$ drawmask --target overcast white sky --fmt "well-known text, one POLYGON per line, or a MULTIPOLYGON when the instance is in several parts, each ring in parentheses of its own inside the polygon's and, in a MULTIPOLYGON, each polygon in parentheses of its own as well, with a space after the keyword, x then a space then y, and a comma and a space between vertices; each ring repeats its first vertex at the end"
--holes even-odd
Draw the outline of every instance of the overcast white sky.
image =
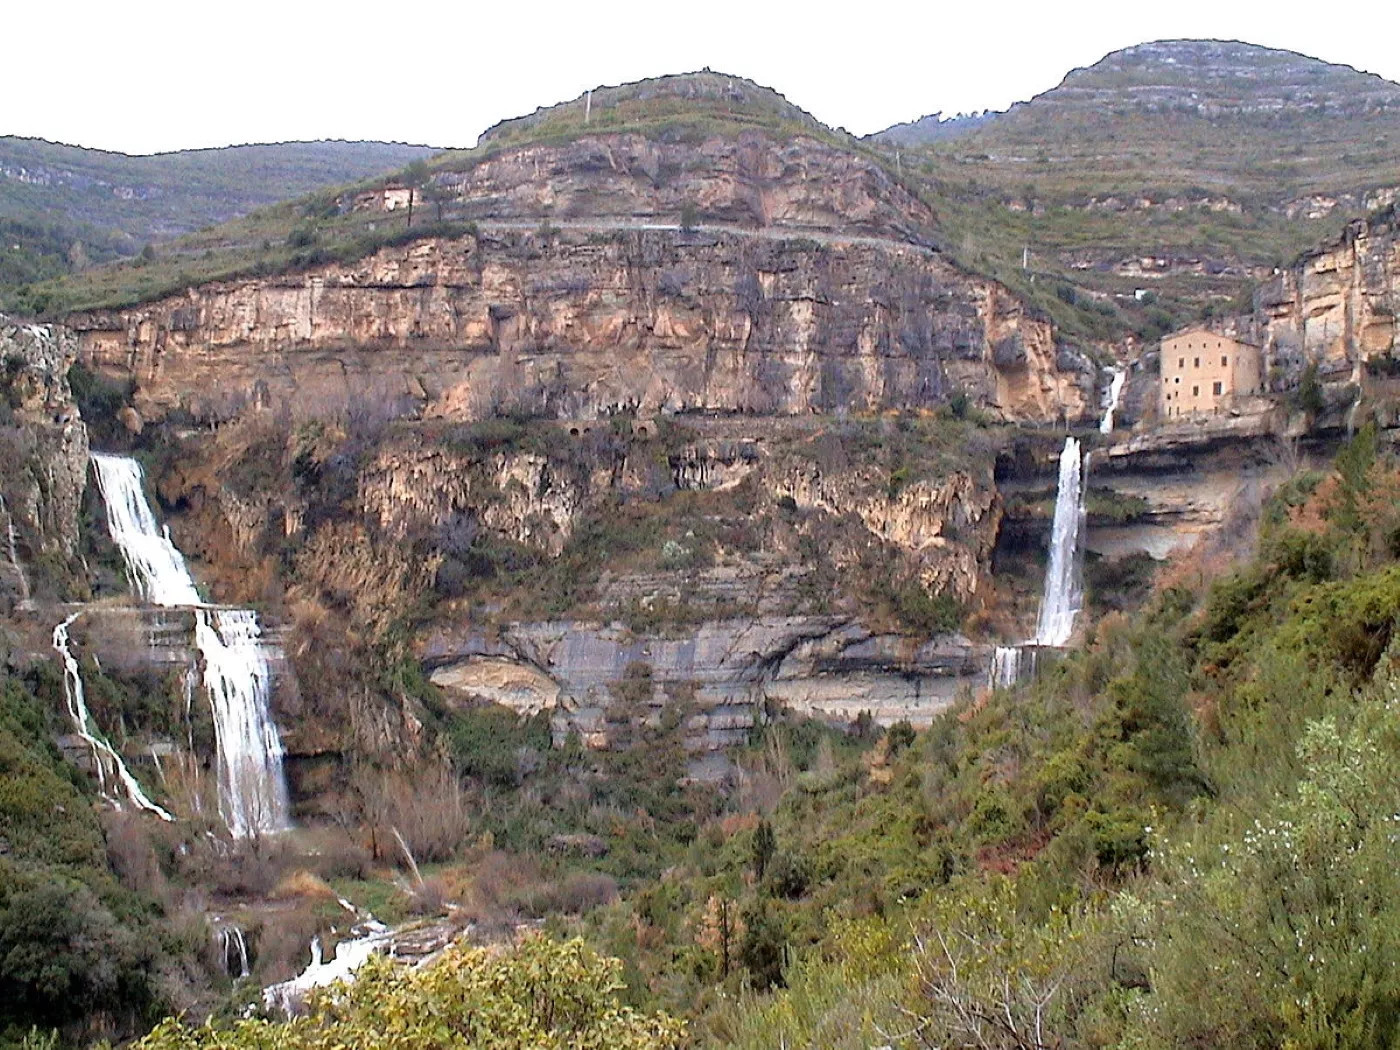
POLYGON ((1130 44, 1171 37, 1224 37, 1295 50, 1400 80, 1400 10, 1389 0, 1352 2, 1344 19, 1305 14, 1287 1, 1171 0, 1144 3, 995 0, 940 2, 706 0, 698 3, 523 0, 325 3, 294 0, 10 0, 5 4, 0 131, 134 153, 248 142, 330 138, 377 139, 469 147, 495 121, 576 96, 589 87, 705 67, 748 77, 773 88, 828 123, 862 134, 933 111, 999 109, 1051 87, 1068 71, 1130 44))

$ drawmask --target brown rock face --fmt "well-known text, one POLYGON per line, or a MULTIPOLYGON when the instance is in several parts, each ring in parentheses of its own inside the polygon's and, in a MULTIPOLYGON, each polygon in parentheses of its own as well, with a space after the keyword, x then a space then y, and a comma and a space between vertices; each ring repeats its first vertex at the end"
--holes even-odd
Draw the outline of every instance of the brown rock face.
POLYGON ((1083 373, 1060 369, 1050 325, 1027 315, 1017 300, 992 282, 966 276, 934 256, 909 246, 779 240, 727 234, 652 231, 601 235, 505 233, 497 237, 430 240, 381 252, 356 264, 211 287, 130 310, 74 317, 83 359, 106 372, 135 375, 139 411, 149 420, 178 410, 199 419, 226 419, 257 409, 307 418, 365 411, 473 420, 515 409, 588 419, 624 407, 646 414, 703 410, 777 414, 938 406, 958 390, 1010 418, 1043 421, 1084 414, 1083 373))
POLYGON ((593 136, 562 145, 517 147, 436 180, 452 194, 451 213, 480 221, 480 235, 386 248, 363 260, 268 278, 209 285, 132 309, 75 316, 84 361, 138 379, 137 406, 147 420, 176 411, 201 419, 227 419, 255 409, 306 417, 364 413, 474 420, 513 409, 584 420, 625 408, 648 414, 698 410, 780 415, 938 406, 958 391, 1008 418, 1043 422, 1085 414, 1093 380, 1079 355, 1056 347, 1052 330, 997 283, 963 273, 922 242, 936 219, 926 205, 865 156, 803 136, 781 142, 747 133, 695 142, 659 142, 636 135, 593 136), (698 213, 700 227, 682 231, 679 218, 698 213))
POLYGON ((1255 319, 1273 363, 1286 372, 1298 372, 1307 361, 1318 361, 1323 375, 1342 379, 1359 377, 1361 366, 1368 359, 1394 354, 1397 310, 1400 306, 1400 239, 1394 219, 1373 224, 1353 222, 1340 242, 1308 256, 1263 287, 1256 296, 1255 319))
POLYGON ((933 211, 881 168, 861 156, 803 135, 780 143, 756 132, 733 137, 709 137, 700 142, 659 141, 634 134, 588 137, 560 146, 531 146, 504 151, 465 172, 443 175, 437 180, 452 191, 463 214, 475 220, 550 219, 555 221, 621 219, 676 223, 684 209, 692 209, 705 223, 831 231, 918 240, 935 222, 933 211))
POLYGON ((16 559, 30 564, 44 556, 61 565, 76 556, 78 548, 79 512, 88 470, 88 436, 70 392, 67 375, 77 349, 72 334, 57 326, 19 325, 0 315, 0 490, 5 512, 0 518, 0 538, 8 558, 11 525, 16 559))

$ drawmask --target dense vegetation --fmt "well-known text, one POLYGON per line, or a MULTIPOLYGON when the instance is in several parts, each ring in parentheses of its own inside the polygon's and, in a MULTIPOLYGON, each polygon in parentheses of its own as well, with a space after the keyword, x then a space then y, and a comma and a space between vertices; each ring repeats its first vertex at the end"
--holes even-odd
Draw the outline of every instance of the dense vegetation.
POLYGON ((366 966, 350 989, 321 992, 307 1016, 288 1021, 245 1020, 226 1029, 185 1027, 172 1021, 163 1024, 137 1045, 143 1050, 176 1050, 277 1048, 281 1050, 376 1050, 386 1047, 427 1050, 673 1050, 681 1044, 682 1026, 663 1014, 642 1014, 616 1001, 621 985, 617 960, 600 958, 579 942, 556 943, 534 935, 503 955, 454 945, 427 969, 409 971, 381 959, 366 966))
POLYGON ((109 865, 107 830, 98 818, 86 776, 62 757, 54 743, 61 700, 55 697, 56 677, 39 668, 25 677, 0 668, 0 1003, 0 1044, 33 1026, 62 1027, 89 1037, 111 1035, 156 1020, 161 1003, 158 973, 184 953, 172 931, 157 921, 158 912, 149 896, 120 882, 109 865))
POLYGON ((1389 858, 1399 797, 1392 770, 1400 729, 1400 517, 1397 468, 1376 458, 1373 434, 1365 432, 1340 455, 1333 474, 1302 474, 1269 507, 1256 559, 1208 585, 1216 563, 1177 573, 1138 617, 1107 616, 1086 644, 1022 688, 967 702, 922 736, 892 731, 857 755, 831 750, 804 772, 784 768, 780 736, 750 770, 759 804, 702 828, 685 864, 594 921, 610 950, 632 959, 654 1001, 700 1004, 699 1030, 715 1045, 1233 1046, 1390 1046, 1400 1014, 1400 988, 1395 981, 1396 876, 1389 858))

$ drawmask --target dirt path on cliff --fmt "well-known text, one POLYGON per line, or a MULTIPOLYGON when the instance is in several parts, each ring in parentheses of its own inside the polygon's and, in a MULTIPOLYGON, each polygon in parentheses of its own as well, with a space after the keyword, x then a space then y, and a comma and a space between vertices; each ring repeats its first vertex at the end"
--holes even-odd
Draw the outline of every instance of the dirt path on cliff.
MULTIPOLYGON (((664 232, 694 234, 716 234, 768 241, 806 240, 825 245, 904 249, 928 256, 941 254, 935 246, 893 236, 852 235, 808 227, 750 227, 727 224, 697 224, 687 229, 678 224, 653 223, 636 220, 549 220, 548 228, 564 232, 596 233, 641 232, 664 232)), ((481 233, 504 232, 538 232, 543 224, 539 221, 479 220, 475 224, 481 233)))

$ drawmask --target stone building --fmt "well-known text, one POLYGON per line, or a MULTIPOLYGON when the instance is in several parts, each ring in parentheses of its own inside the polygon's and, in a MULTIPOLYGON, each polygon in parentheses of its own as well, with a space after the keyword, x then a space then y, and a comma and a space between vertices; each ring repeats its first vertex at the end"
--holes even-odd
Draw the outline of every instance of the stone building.
POLYGON ((1213 415, 1229 411, 1239 398, 1257 394, 1263 389, 1263 356, 1261 348, 1236 337, 1212 331, 1203 325, 1195 325, 1163 337, 1161 344, 1161 419, 1168 420, 1191 416, 1213 415))
POLYGON ((411 199, 415 206, 420 203, 421 197, 416 189, 394 184, 389 184, 359 193, 353 198, 352 211, 394 211, 408 207, 411 199))

